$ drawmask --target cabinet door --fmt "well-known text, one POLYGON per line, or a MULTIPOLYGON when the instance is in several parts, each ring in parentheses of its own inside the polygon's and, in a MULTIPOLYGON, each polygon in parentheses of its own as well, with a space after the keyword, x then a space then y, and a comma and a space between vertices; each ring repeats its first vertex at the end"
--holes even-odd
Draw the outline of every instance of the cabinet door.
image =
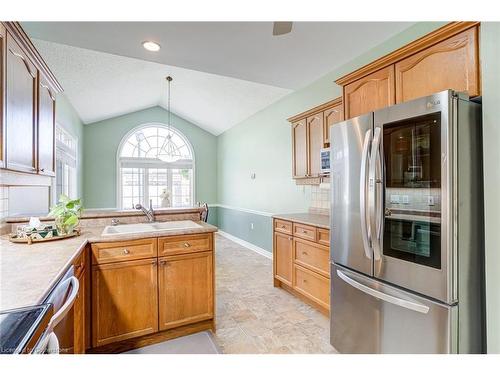
POLYGON ((87 306, 86 299, 86 292, 87 268, 84 268, 78 277, 79 283, 79 291, 76 299, 73 306, 74 312, 74 354, 84 354, 86 347, 86 329, 85 314, 87 306))
POLYGON ((315 177, 319 176, 321 171, 320 158, 320 151, 323 146, 323 112, 318 114, 314 115, 307 118, 308 144, 309 161, 308 166, 308 177, 315 177))
POLYGON ((36 153, 35 145, 36 129, 36 99, 37 71, 35 67, 14 40, 7 34, 7 53, 6 102, 6 160, 8 169, 36 173, 35 157, 36 153))
POLYGON ((274 252, 273 256, 274 266, 274 275, 276 279, 287 285, 292 286, 292 272, 293 238, 290 236, 275 232, 274 235, 274 252))
POLYGON ((307 176, 308 170, 308 155, 307 132, 307 126, 306 119, 304 119, 292 124, 292 146, 293 144, 292 153, 293 165, 292 165, 294 178, 302 178, 307 176))
POLYGON ((5 94, 5 57, 6 35, 6 31, 4 26, 0 23, 0 168, 5 166, 4 161, 4 112, 5 106, 4 102, 5 94))
POLYGON ((344 87, 344 99, 345 119, 349 119, 372 111, 395 104, 395 95, 394 66, 392 65, 365 76, 354 82, 349 84, 344 87))
POLYGON ((38 87, 38 169, 39 173, 51 176, 55 175, 55 100, 55 96, 47 81, 41 75, 38 87))
POLYGON ((471 96, 480 96, 477 28, 471 28, 403 60, 395 64, 396 84, 396 99, 397 103, 432 94, 448 89, 459 91, 466 91, 471 96))
POLYGON ((153 333, 158 331, 158 301, 157 278, 157 260, 156 258, 97 265, 93 266, 92 273, 92 320, 93 346, 95 347, 135 337, 153 333))
POLYGON ((324 143, 329 145, 330 141, 330 126, 343 120, 343 104, 341 103, 328 109, 323 112, 324 118, 324 132, 323 130, 324 136, 324 143))
POLYGON ((213 256, 211 251, 191 254, 163 257, 159 259, 159 329, 163 330, 191 323, 213 318, 214 295, 213 278, 213 256))

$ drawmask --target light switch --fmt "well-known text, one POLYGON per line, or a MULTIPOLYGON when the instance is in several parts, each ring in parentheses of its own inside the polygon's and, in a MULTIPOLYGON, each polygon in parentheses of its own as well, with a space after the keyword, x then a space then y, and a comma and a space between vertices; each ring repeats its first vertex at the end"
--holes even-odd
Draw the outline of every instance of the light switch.
POLYGON ((390 202, 392 203, 399 204, 400 202, 400 196, 398 195, 391 195, 390 198, 390 202))
POLYGON ((427 203, 429 206, 433 206, 435 205, 434 196, 429 195, 427 198, 429 199, 427 199, 427 203))
POLYGON ((409 204, 409 196, 407 195, 403 195, 402 198, 402 203, 405 204, 409 204))

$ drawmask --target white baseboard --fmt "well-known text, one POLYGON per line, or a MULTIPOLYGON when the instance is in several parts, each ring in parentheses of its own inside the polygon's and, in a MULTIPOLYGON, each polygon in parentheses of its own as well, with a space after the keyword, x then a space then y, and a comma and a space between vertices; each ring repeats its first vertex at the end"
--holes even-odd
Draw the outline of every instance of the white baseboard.
POLYGON ((251 243, 232 235, 219 229, 217 233, 236 243, 253 251, 269 259, 272 259, 272 253, 268 251, 251 243))

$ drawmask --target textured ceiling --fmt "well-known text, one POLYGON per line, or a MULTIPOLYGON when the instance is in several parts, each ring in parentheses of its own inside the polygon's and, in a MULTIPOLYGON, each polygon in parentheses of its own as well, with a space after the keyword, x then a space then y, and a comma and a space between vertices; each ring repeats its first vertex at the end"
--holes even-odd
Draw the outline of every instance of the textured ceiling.
POLYGON ((405 22, 294 22, 292 32, 283 36, 272 37, 272 22, 23 22, 23 26, 32 37, 44 40, 176 66, 295 90, 308 84, 413 24, 405 22), (140 46, 143 40, 153 40, 159 42, 163 48, 157 53, 148 52, 140 46))
POLYGON ((82 120, 86 124, 157 105, 166 106, 167 91, 166 76, 170 75, 174 78, 171 89, 172 96, 171 103, 172 112, 216 135, 221 133, 290 92, 289 90, 228 77, 164 65, 156 63, 43 41, 34 39, 34 43, 64 88, 65 94, 75 108, 82 120))

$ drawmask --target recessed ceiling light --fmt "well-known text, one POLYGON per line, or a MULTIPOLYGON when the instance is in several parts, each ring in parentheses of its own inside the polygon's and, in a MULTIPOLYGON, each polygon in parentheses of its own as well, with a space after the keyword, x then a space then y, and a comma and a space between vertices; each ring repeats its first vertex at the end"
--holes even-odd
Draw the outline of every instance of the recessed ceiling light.
POLYGON ((161 47, 160 46, 158 43, 151 41, 144 41, 142 44, 145 49, 149 51, 155 52, 159 51, 161 47))

